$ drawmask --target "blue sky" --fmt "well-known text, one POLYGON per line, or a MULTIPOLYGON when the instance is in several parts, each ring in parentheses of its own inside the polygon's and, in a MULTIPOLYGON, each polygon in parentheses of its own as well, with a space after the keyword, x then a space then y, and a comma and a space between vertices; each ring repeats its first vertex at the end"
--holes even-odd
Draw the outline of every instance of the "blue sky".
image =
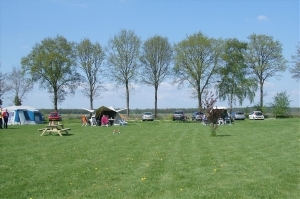
MULTIPOLYGON (((176 43, 199 31, 210 37, 219 38, 236 38, 243 41, 247 41, 247 37, 253 33, 271 36, 282 43, 284 57, 290 62, 291 56, 296 54, 296 46, 299 40, 299 0, 256 0, 247 1, 213 0, 116 0, 84 0, 80 1, 72 0, 0 0, 0 55, 1 69, 3 73, 11 72, 11 67, 21 67, 20 62, 21 58, 28 55, 36 43, 40 43, 44 38, 60 35, 71 41, 78 42, 85 38, 89 38, 93 42, 99 42, 102 46, 106 46, 108 41, 122 29, 133 30, 143 41, 155 35, 166 36, 171 43, 176 43)), ((171 80, 167 80, 158 88, 158 108, 197 108, 197 100, 190 97, 192 93, 186 88, 178 90, 177 87, 171 85, 171 80)), ((299 107, 300 99, 299 82, 291 78, 291 74, 287 71, 281 74, 280 80, 273 78, 267 80, 264 90, 266 94, 264 98, 265 103, 272 102, 275 94, 285 90, 290 98, 292 107, 299 107)), ((136 85, 135 91, 130 97, 130 108, 154 108, 154 88, 143 85, 136 85)), ((113 85, 107 82, 108 91, 102 93, 102 98, 94 101, 94 108, 103 105, 121 108, 126 106, 125 98, 121 91, 117 92, 113 89, 113 85)), ((36 86, 34 90, 28 94, 23 104, 40 108, 54 108, 49 95, 45 90, 41 90, 36 86)), ((89 107, 89 100, 78 90, 75 96, 66 98, 64 102, 58 105, 58 108, 76 108, 89 107)), ((218 101, 217 106, 228 106, 227 102, 218 101)), ((249 101, 245 100, 242 106, 252 106, 249 101)), ((259 95, 258 90, 254 104, 259 103, 259 95)), ((5 100, 4 106, 12 105, 9 100, 5 100)))

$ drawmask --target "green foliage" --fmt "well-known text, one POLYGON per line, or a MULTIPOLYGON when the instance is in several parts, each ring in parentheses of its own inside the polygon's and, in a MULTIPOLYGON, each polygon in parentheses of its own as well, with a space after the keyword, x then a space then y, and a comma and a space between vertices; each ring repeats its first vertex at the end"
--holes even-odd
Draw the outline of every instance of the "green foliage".
POLYGON ((273 115, 274 113, 275 117, 286 117, 288 113, 287 111, 288 111, 290 104, 289 96, 287 95, 286 91, 285 91, 278 93, 274 96, 273 100, 274 100, 272 105, 273 111, 273 115))
POLYGON ((148 198, 220 198, 224 199, 241 198, 296 198, 300 195, 299 184, 300 175, 298 171, 299 159, 299 118, 295 119, 282 119, 259 121, 236 121, 236 125, 222 125, 218 127, 218 136, 210 137, 210 127, 201 125, 197 123, 163 122, 158 121, 137 123, 132 121, 125 127, 99 127, 81 126, 80 119, 76 122, 64 121, 65 127, 70 128, 70 136, 45 135, 41 137, 38 129, 45 125, 20 125, 10 126, 1 134, 0 145, 1 155, 0 184, 0 198, 73 198, 129 198, 133 199, 148 198), (112 133, 115 128, 120 128, 121 134, 112 133))
POLYGON ((298 82, 300 79, 300 41, 297 46, 297 50, 296 54, 292 56, 292 61, 293 65, 289 68, 290 73, 292 74, 292 78, 296 79, 298 82))
POLYGON ((14 99, 14 105, 19 106, 23 105, 22 104, 21 101, 18 96, 17 94, 14 99))
POLYGON ((217 75, 217 69, 220 63, 219 62, 221 55, 221 48, 223 41, 210 38, 200 32, 194 34, 189 36, 177 44, 175 46, 174 69, 173 67, 174 77, 173 84, 178 84, 179 88, 184 86, 186 83, 192 90, 192 96, 198 99, 198 105, 199 111, 202 107, 202 95, 205 89, 206 89, 214 82, 217 75))
POLYGON ((223 101, 227 100, 231 110, 236 103, 237 99, 241 106, 245 98, 248 98, 252 103, 254 99, 255 93, 257 89, 257 83, 253 78, 249 78, 248 69, 245 63, 244 57, 247 47, 247 43, 240 41, 236 39, 227 39, 224 46, 224 51, 222 55, 222 59, 224 60, 224 66, 219 69, 219 73, 221 81, 218 84, 218 97, 223 101))
POLYGON ((268 36, 263 34, 259 35, 255 34, 251 34, 248 38, 249 40, 247 48, 247 52, 245 55, 245 59, 247 66, 248 64, 249 71, 255 78, 255 80, 259 83, 260 91, 260 107, 264 107, 263 98, 264 94, 263 91, 263 87, 266 80, 270 78, 275 76, 279 77, 281 72, 285 71, 287 66, 287 60, 283 57, 282 52, 282 44, 278 40, 274 40, 273 36, 268 36))
POLYGON ((33 81, 38 82, 41 89, 47 89, 51 96, 53 101, 54 109, 57 110, 57 104, 65 100, 65 97, 69 94, 74 94, 75 90, 78 86, 78 84, 81 80, 81 76, 76 70, 76 63, 75 61, 76 55, 74 52, 74 47, 73 43, 69 42, 63 36, 58 36, 54 38, 47 38, 43 40, 35 45, 30 53, 25 57, 23 57, 21 62, 23 71, 30 75, 33 81))

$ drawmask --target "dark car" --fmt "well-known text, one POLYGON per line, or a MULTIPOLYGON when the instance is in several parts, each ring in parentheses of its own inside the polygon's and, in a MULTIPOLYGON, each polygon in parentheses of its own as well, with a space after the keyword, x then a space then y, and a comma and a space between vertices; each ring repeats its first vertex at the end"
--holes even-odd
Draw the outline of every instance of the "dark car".
POLYGON ((62 121, 61 115, 57 112, 51 112, 49 115, 48 120, 51 121, 62 121))
POLYGON ((202 118, 204 113, 200 112, 194 112, 192 116, 192 121, 202 121, 202 118))
POLYGON ((179 110, 178 110, 174 112, 173 115, 173 121, 177 120, 181 120, 181 121, 185 120, 185 115, 183 111, 179 110))

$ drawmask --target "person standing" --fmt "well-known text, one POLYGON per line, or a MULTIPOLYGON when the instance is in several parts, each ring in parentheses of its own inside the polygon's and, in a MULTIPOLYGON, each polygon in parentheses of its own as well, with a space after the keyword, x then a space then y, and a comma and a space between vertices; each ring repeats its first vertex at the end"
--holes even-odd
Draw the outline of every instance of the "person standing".
POLYGON ((0 129, 2 129, 3 120, 2 119, 2 108, 0 108, 0 129))
POLYGON ((7 109, 2 113, 4 124, 4 128, 6 128, 7 130, 8 127, 7 123, 8 125, 8 122, 9 114, 7 110, 7 109))

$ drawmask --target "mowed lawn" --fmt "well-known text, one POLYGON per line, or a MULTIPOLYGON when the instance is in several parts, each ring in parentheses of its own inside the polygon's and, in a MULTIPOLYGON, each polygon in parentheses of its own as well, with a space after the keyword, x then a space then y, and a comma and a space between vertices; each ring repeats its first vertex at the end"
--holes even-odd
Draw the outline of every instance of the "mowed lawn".
POLYGON ((0 148, 1 152, 0 175, 0 198, 30 198, 34 199, 47 198, 140 198, 241 198, 299 198, 300 192, 300 135, 300 118, 294 119, 267 119, 263 121, 238 121, 233 125, 223 125, 218 128, 217 137, 210 137, 209 126, 204 126, 198 123, 185 123, 169 121, 139 122, 130 121, 127 127, 82 127, 80 123, 64 121, 65 127, 71 128, 70 135, 61 137, 54 134, 42 136, 38 129, 45 125, 35 125, 9 126, 9 129, 0 129, 0 148), (113 130, 120 128, 121 134, 112 134, 113 130))

